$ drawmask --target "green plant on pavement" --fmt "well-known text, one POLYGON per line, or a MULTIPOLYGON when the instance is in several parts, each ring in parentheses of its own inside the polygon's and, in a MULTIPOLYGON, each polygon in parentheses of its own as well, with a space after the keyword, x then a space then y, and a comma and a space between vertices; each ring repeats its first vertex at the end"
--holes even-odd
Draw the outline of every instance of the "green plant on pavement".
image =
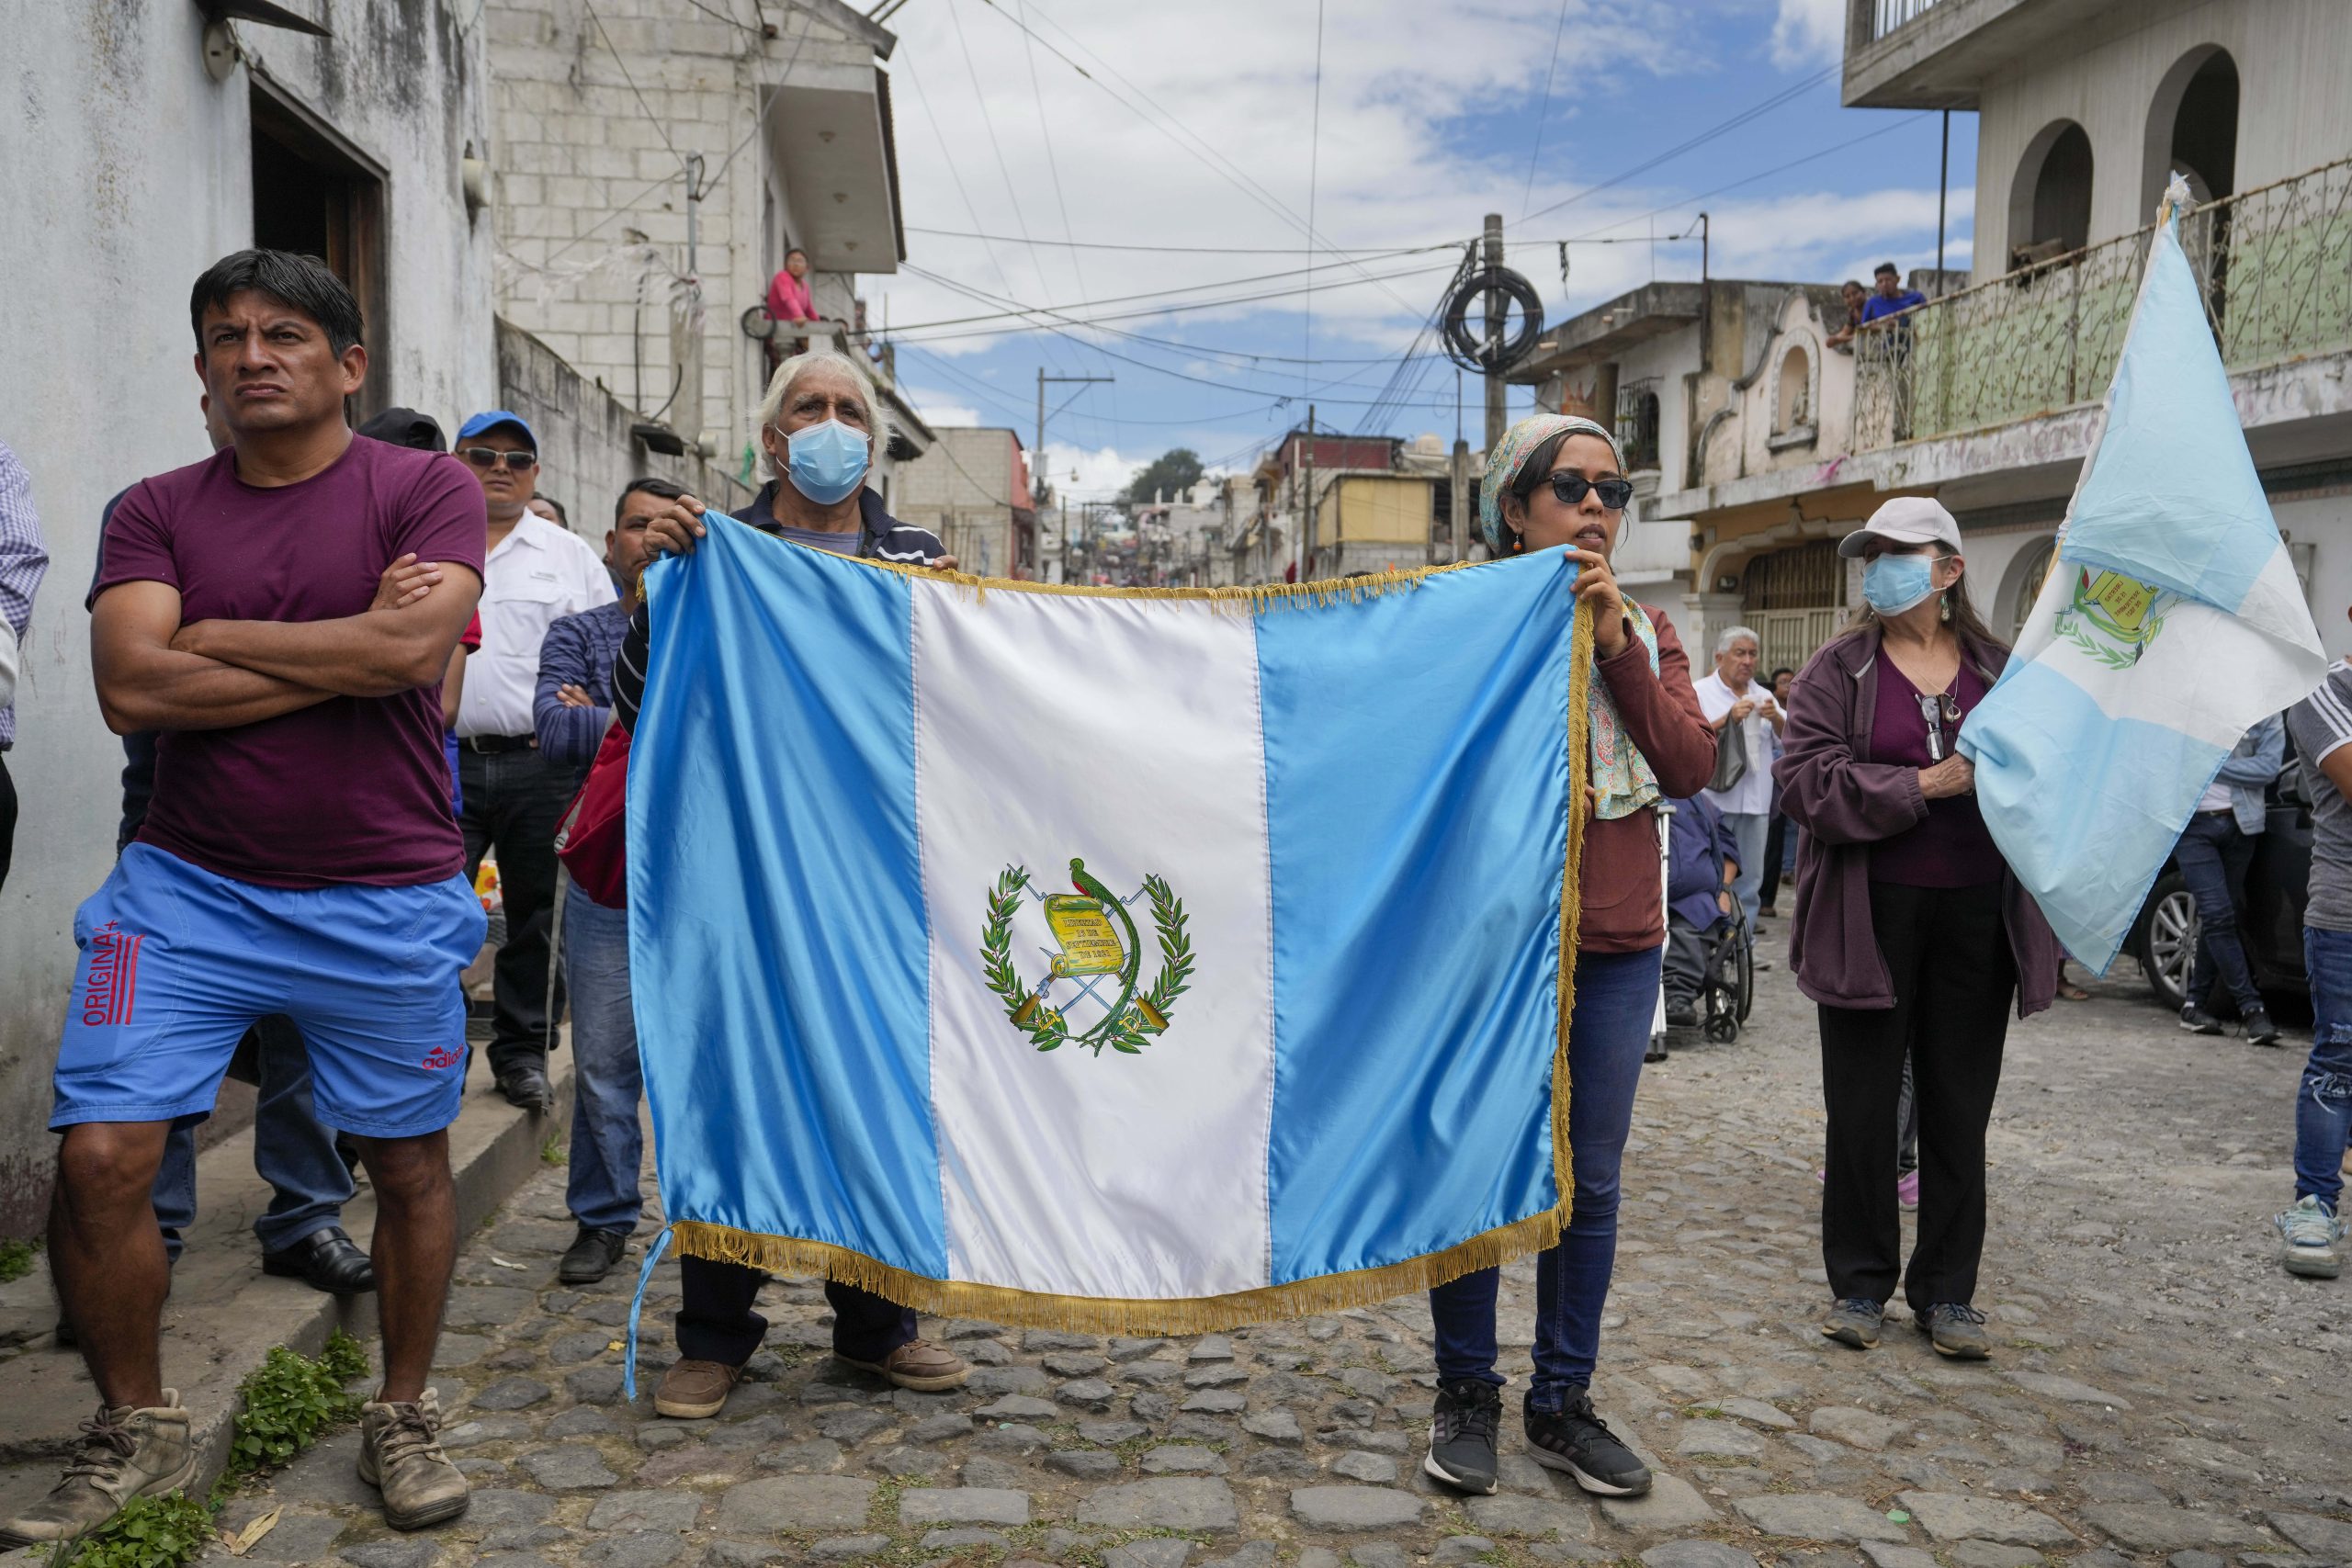
POLYGON ((0 1282, 9 1282, 22 1278, 29 1272, 42 1245, 38 1239, 13 1239, 0 1242, 0 1282))
POLYGON ((558 1168, 564 1167, 568 1162, 568 1154, 557 1135, 549 1134, 539 1148, 539 1158, 543 1164, 558 1168))
POLYGON ((242 1382, 243 1408, 237 1416, 229 1468, 230 1476, 240 1477, 283 1465, 329 1428, 356 1416, 360 1401, 345 1391, 345 1384, 365 1376, 368 1371, 365 1351, 339 1329, 332 1333, 321 1357, 314 1360, 282 1346, 270 1349, 263 1364, 242 1382))
POLYGON ((164 1497, 135 1497, 103 1526, 75 1541, 45 1549, 51 1568, 176 1568, 194 1560, 213 1539, 212 1516, 206 1507, 176 1492, 164 1497))

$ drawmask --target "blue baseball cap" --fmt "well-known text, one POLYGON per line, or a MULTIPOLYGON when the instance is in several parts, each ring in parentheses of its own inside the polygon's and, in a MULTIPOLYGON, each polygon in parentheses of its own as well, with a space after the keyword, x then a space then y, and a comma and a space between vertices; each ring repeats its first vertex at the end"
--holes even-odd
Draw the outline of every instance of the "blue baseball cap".
POLYGON ((512 412, 503 410, 491 410, 474 415, 466 420, 458 432, 458 440, 470 439, 502 426, 511 426, 520 433, 535 453, 538 449, 536 434, 525 420, 512 412))

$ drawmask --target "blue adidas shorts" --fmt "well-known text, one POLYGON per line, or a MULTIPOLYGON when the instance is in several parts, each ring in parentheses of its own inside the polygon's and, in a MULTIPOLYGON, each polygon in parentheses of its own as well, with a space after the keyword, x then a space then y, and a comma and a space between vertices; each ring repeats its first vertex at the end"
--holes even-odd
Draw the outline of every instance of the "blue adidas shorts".
POLYGON ((465 877, 408 887, 346 885, 304 890, 263 886, 218 875, 145 843, 129 845, 107 882, 76 910, 74 936, 81 952, 53 1083, 52 1132, 85 1122, 154 1122, 209 1114, 237 1042, 259 1017, 289 1014, 307 1043, 321 1122, 362 1137, 401 1137, 436 1132, 457 1120, 467 1057, 460 974, 483 943, 487 919, 465 877))

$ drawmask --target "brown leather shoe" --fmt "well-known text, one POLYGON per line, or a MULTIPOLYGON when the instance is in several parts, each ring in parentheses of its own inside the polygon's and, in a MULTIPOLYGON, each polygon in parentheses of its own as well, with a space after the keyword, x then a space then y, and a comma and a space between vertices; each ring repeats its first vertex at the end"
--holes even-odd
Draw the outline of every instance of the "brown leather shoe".
POLYGON ((898 1347, 879 1361, 859 1360, 836 1352, 837 1357, 848 1365, 882 1375, 898 1386, 919 1392, 938 1392, 960 1386, 968 1379, 970 1368, 962 1359, 943 1346, 917 1338, 898 1347))
POLYGON ((658 1415, 674 1418, 697 1419, 713 1417, 722 1410, 743 1369, 711 1360, 685 1359, 673 1363, 662 1376, 653 1399, 658 1415))
POLYGON ((361 1407, 361 1449, 356 1460, 359 1480, 379 1490, 385 1520, 394 1529, 414 1530, 462 1516, 469 1503, 469 1482, 447 1456, 438 1440, 441 1422, 436 1392, 428 1386, 418 1402, 366 1402, 361 1407))
POLYGON ((134 1497, 161 1497, 193 1484, 199 1460, 190 1436, 190 1418, 175 1391, 166 1389, 161 1407, 100 1407, 96 1418, 83 1423, 77 1450, 57 1485, 42 1499, 31 1504, 14 1517, 0 1520, 0 1548, 69 1542, 99 1527, 134 1497))

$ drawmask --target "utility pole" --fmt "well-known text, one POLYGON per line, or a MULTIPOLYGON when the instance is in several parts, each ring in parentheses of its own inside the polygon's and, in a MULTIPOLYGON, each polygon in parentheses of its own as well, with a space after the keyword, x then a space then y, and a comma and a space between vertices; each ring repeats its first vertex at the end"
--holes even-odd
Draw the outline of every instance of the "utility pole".
MULTIPOLYGON (((1507 307, 1505 297, 1499 288, 1489 288, 1485 295, 1485 319, 1487 341, 1487 368, 1486 373, 1485 449, 1491 454, 1498 447, 1505 431, 1506 387, 1500 357, 1505 340, 1507 307)), ((1486 216, 1483 243, 1483 262, 1490 276, 1498 273, 1504 262, 1503 218, 1497 212, 1486 216)))
MULTIPOLYGON (((1048 382, 1083 384, 1112 382, 1114 378, 1104 376, 1049 376, 1042 366, 1038 369, 1035 463, 1041 473, 1045 463, 1046 414, 1045 388, 1048 382)), ((1066 501, 1062 507, 1062 572, 1065 582, 1069 580, 1068 520, 1066 501)))
POLYGON ((1304 492, 1298 535, 1299 563, 1295 578, 1302 582, 1311 580, 1314 569, 1315 536, 1317 525, 1314 483, 1315 406, 1310 403, 1307 412, 1306 440, 1302 452, 1302 479, 1304 492))
POLYGON ((1936 296, 1940 299, 1944 292, 1946 212, 1949 182, 1950 109, 1942 111, 1942 141, 1939 168, 1939 209, 1936 296))

